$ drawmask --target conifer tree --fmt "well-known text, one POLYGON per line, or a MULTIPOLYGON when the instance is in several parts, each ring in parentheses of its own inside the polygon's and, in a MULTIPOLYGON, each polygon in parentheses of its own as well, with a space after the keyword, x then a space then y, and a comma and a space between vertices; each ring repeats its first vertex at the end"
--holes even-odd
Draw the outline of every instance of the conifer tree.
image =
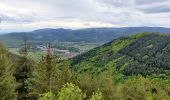
POLYGON ((59 87, 58 85, 59 79, 59 73, 60 73, 58 68, 59 66, 59 58, 55 55, 54 55, 52 51, 51 44, 49 44, 47 50, 46 54, 42 56, 41 60, 40 61, 34 69, 32 78, 30 78, 31 86, 31 88, 30 88, 32 92, 31 94, 36 96, 37 98, 40 94, 47 93, 53 93, 57 91, 59 87))
POLYGON ((75 83, 76 79, 75 75, 72 73, 69 67, 69 65, 68 61, 64 61, 60 64, 60 68, 59 79, 59 83, 58 83, 60 88, 67 83, 75 83))
POLYGON ((15 94, 16 83, 15 78, 13 76, 13 68, 12 63, 9 58, 7 53, 8 53, 0 43, 0 100, 16 100, 16 92, 15 94))
POLYGON ((29 86, 28 82, 28 78, 31 76, 33 64, 32 61, 31 62, 28 58, 28 54, 29 46, 27 42, 27 38, 26 34, 24 38, 24 42, 22 46, 22 47, 19 52, 20 54, 20 56, 17 62, 16 67, 15 76, 16 80, 19 84, 17 88, 18 95, 17 98, 19 100, 25 100, 29 98, 28 96, 29 92, 28 87, 29 86))

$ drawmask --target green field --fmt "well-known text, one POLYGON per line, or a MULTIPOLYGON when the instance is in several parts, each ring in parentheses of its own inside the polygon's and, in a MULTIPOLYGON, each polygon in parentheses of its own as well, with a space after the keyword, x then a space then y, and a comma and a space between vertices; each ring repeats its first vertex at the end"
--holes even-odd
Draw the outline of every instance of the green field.
MULTIPOLYGON (((75 42, 55 42, 51 44, 54 46, 52 47, 60 50, 68 50, 69 52, 78 55, 76 54, 80 54, 84 52, 88 52, 87 51, 92 49, 102 44, 88 43, 83 43, 79 42, 81 43, 75 42)), ((42 50, 38 50, 34 51, 30 50, 28 56, 29 54, 29 58, 34 59, 32 60, 38 61, 41 57, 44 52, 42 50)), ((10 52, 14 53, 15 54, 19 55, 19 51, 21 46, 17 45, 16 45, 13 47, 9 45, 11 44, 7 45, 8 48, 10 52)), ((63 52, 55 52, 60 58, 65 59, 69 58, 68 55, 63 52)), ((29 42, 29 45, 32 46, 36 46, 40 44, 41 43, 29 42)), ((43 45, 45 46, 46 44, 44 43, 43 45)))
MULTIPOLYGON (((34 60, 37 61, 40 59, 43 53, 40 51, 32 52, 30 51, 28 55, 29 58, 34 60)), ((9 51, 15 54, 19 55, 19 52, 20 48, 9 48, 9 51)))

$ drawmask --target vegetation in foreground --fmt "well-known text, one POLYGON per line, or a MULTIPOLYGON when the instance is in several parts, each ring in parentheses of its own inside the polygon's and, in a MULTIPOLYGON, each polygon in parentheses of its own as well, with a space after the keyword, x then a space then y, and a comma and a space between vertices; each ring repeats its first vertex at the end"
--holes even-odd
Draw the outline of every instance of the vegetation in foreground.
MULTIPOLYGON (((17 56, 10 53, 0 44, 0 100, 60 100, 170 100, 170 78, 169 74, 164 73, 148 75, 144 75, 140 73, 132 75, 127 75, 119 72, 119 71, 113 68, 116 66, 106 66, 105 70, 101 71, 97 74, 93 72, 95 70, 90 70, 78 71, 70 69, 70 62, 61 60, 57 56, 53 54, 50 43, 46 52, 41 58, 40 62, 35 62, 29 59, 28 58, 28 47, 26 39, 20 51, 21 56, 17 56)), ((116 47, 119 48, 114 48, 113 51, 123 49, 124 45, 132 44, 132 41, 127 41, 123 43, 120 42, 116 44, 123 44, 116 47)))

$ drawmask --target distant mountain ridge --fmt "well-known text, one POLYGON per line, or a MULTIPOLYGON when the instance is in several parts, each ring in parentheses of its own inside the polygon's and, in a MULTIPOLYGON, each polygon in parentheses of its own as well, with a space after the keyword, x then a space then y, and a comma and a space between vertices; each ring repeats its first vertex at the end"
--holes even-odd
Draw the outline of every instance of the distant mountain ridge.
POLYGON ((25 34, 27 34, 28 39, 31 41, 36 41, 47 42, 51 41, 66 42, 81 42, 98 43, 105 43, 117 38, 128 35, 143 32, 158 32, 167 34, 170 33, 170 28, 156 27, 123 27, 121 28, 95 28, 79 29, 75 30, 59 28, 60 29, 51 29, 49 28, 36 30, 31 32, 17 32, 6 34, 0 35, 0 40, 7 42, 11 42, 11 43, 22 40, 25 34))

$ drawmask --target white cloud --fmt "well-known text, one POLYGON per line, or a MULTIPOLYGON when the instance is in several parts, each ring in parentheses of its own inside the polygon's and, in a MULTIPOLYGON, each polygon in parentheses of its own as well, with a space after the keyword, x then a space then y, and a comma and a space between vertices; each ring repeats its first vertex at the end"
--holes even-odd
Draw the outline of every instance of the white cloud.
POLYGON ((59 27, 68 28, 79 28, 100 27, 112 27, 135 26, 159 26, 170 27, 170 23, 167 21, 170 16, 170 0, 0 0, 0 17, 2 20, 1 28, 1 32, 4 30, 15 31, 32 30, 38 28, 55 28, 59 27))

